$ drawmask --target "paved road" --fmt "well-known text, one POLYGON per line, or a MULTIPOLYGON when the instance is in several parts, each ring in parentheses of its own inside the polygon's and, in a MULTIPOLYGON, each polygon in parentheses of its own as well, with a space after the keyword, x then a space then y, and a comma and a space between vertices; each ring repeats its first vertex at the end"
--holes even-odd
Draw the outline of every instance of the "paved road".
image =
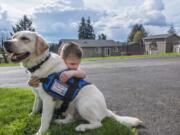
MULTIPOLYGON (((180 135, 180 57, 174 57, 172 58, 141 59, 120 60, 100 61, 83 62, 81 66, 83 68, 87 71, 87 79, 96 84, 101 90, 104 94, 106 98, 107 102, 109 108, 121 115, 127 115, 139 117, 144 123, 147 128, 146 130, 144 129, 139 130, 141 133, 146 132, 150 132, 149 135, 180 135)), ((28 78, 24 68, 15 67, 13 68, 0 68, 0 87, 27 87, 26 82, 28 78)))

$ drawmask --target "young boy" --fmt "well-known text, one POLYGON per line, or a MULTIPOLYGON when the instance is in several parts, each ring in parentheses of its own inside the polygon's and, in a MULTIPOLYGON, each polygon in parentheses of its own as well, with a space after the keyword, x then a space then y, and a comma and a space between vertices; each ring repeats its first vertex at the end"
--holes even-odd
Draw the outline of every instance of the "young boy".
MULTIPOLYGON (((60 55, 64 61, 67 66, 68 70, 63 72, 59 77, 59 80, 64 83, 66 83, 71 77, 75 77, 83 79, 87 76, 86 75, 85 71, 79 68, 79 65, 81 61, 82 55, 82 50, 79 46, 72 42, 69 43, 65 44, 64 44, 60 52, 60 55)), ((38 87, 40 82, 38 77, 32 77, 28 82, 29 85, 33 87, 38 87)))

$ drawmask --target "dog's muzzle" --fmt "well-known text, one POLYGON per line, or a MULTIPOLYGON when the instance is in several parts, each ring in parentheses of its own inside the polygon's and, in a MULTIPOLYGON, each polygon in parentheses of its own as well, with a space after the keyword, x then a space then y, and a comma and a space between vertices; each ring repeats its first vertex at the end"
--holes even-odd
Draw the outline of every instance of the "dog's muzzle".
POLYGON ((31 54, 29 52, 17 53, 14 52, 12 48, 12 42, 10 41, 5 41, 3 46, 5 51, 7 52, 12 62, 19 62, 23 60, 29 56, 31 54))

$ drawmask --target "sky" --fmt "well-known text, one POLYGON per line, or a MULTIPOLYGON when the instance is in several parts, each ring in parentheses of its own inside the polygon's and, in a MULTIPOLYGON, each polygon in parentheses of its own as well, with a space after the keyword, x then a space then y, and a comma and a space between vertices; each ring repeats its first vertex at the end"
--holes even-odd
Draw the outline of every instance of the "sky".
POLYGON ((78 28, 82 17, 85 17, 85 19, 91 18, 91 22, 93 26, 96 35, 103 33, 107 35, 107 39, 112 39, 116 41, 125 42, 127 41, 127 38, 134 24, 143 24, 144 28, 148 31, 149 35, 162 34, 166 34, 172 24, 177 32, 180 36, 180 0, 115 0, 0 0, 0 35, 5 34, 12 32, 12 25, 16 24, 22 17, 25 13, 33 22, 33 26, 37 32, 41 34, 48 42, 58 43, 60 39, 78 39, 78 28))

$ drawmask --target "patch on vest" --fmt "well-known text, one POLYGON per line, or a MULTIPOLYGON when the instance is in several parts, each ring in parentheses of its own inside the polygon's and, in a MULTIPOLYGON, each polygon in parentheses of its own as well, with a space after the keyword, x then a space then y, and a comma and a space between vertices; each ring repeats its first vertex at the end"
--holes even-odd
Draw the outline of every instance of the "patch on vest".
POLYGON ((63 84, 59 81, 58 80, 54 80, 54 81, 51 87, 51 90, 61 95, 61 96, 65 96, 66 93, 68 89, 68 85, 64 84, 63 84))

